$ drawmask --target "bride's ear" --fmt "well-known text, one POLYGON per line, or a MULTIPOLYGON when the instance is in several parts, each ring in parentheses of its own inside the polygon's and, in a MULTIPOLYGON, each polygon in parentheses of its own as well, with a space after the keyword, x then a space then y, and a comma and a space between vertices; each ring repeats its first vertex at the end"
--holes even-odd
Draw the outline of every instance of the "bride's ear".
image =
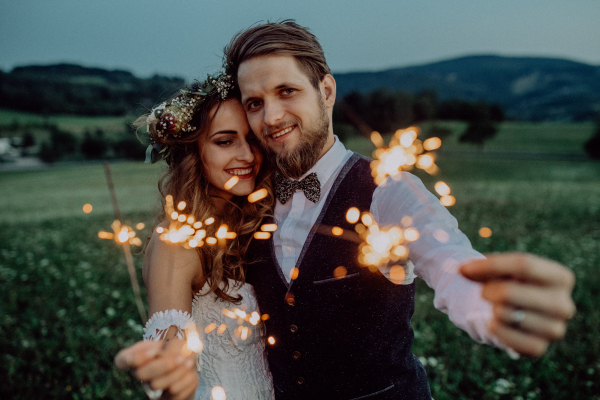
POLYGON ((336 83, 334 78, 331 74, 326 74, 323 78, 320 83, 320 88, 326 108, 333 108, 335 103, 336 95, 336 83))

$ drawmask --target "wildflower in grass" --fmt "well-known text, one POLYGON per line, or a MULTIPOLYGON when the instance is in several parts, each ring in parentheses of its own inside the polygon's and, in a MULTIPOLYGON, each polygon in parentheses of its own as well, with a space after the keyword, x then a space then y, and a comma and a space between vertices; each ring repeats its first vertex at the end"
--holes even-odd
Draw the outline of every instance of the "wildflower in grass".
POLYGON ((136 333, 141 334, 143 333, 143 329, 142 325, 138 324, 132 319, 128 319, 127 321, 127 325, 135 331, 136 333))
POLYGON ((499 378, 494 382, 493 389, 494 392, 500 394, 505 394, 510 393, 511 389, 515 386, 514 385, 513 383, 503 378, 499 378))
POLYGON ((105 311, 106 313, 109 317, 113 317, 116 313, 115 309, 111 307, 107 307, 105 311))
POLYGON ((102 336, 107 336, 107 337, 111 335, 111 332, 109 328, 105 327, 104 327, 100 329, 98 333, 102 336))

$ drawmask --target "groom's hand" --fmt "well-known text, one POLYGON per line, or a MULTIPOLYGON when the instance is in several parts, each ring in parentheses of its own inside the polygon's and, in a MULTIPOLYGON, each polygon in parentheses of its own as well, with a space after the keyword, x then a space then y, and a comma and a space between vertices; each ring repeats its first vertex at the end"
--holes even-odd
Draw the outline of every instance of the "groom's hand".
POLYGON ((461 273, 469 279, 483 284, 482 297, 492 303, 494 312, 489 328, 503 343, 522 355, 539 356, 545 353, 550 343, 564 337, 568 320, 574 316, 576 310, 571 295, 576 279, 572 272, 556 262, 530 254, 520 253, 499 253, 491 255, 487 255, 487 259, 473 261, 462 266, 461 273))
POLYGON ((198 384, 198 374, 196 368, 196 354, 183 351, 185 342, 174 337, 167 342, 159 341, 141 341, 128 348, 122 350, 115 356, 114 363, 119 369, 134 370, 134 374, 139 380, 147 382, 153 390, 163 389, 170 399, 175 399, 179 400, 186 399, 194 393, 198 384))

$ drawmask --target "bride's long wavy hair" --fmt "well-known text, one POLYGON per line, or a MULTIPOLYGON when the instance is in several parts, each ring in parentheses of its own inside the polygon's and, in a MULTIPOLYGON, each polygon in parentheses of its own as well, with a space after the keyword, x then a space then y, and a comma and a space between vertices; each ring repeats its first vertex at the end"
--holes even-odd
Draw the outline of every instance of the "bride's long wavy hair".
MULTIPOLYGON (((206 138, 215 114, 223 101, 239 98, 235 90, 230 90, 225 99, 217 92, 205 96, 203 103, 195 108, 193 116, 189 124, 197 129, 177 137, 170 135, 158 135, 155 124, 150 124, 148 131, 152 142, 168 146, 171 151, 166 158, 168 167, 159 180, 158 188, 161 193, 164 211, 164 198, 169 194, 173 196, 174 205, 184 200, 186 207, 182 212, 193 215, 196 220, 201 221, 214 216, 217 222, 204 227, 207 236, 215 237, 216 231, 221 224, 226 224, 229 230, 237 233, 236 239, 226 241, 225 245, 204 246, 196 248, 201 263, 202 275, 193 285, 192 289, 196 294, 207 282, 211 289, 202 293, 204 295, 214 292, 217 297, 230 302, 239 302, 242 298, 229 295, 229 279, 234 280, 239 288, 245 280, 244 256, 253 237, 253 233, 258 230, 264 218, 270 215, 274 198, 272 186, 272 170, 265 157, 256 180, 256 191, 263 188, 267 190, 268 195, 260 201, 251 203, 244 197, 234 196, 230 201, 217 196, 211 190, 211 185, 206 176, 201 147, 206 138), (216 203, 226 204, 222 207, 216 207, 216 203)), ((134 125, 146 128, 147 114, 137 119, 134 125)), ((163 221, 168 219, 164 212, 158 217, 163 221)))

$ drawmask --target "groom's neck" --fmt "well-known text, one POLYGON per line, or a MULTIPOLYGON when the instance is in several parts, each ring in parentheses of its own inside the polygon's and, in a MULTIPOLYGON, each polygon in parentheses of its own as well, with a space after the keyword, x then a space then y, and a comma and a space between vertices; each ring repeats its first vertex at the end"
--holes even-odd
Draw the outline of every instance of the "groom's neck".
POLYGON ((320 159, 329 151, 335 142, 335 138, 333 134, 333 131, 330 129, 327 139, 321 151, 319 158, 320 159))

